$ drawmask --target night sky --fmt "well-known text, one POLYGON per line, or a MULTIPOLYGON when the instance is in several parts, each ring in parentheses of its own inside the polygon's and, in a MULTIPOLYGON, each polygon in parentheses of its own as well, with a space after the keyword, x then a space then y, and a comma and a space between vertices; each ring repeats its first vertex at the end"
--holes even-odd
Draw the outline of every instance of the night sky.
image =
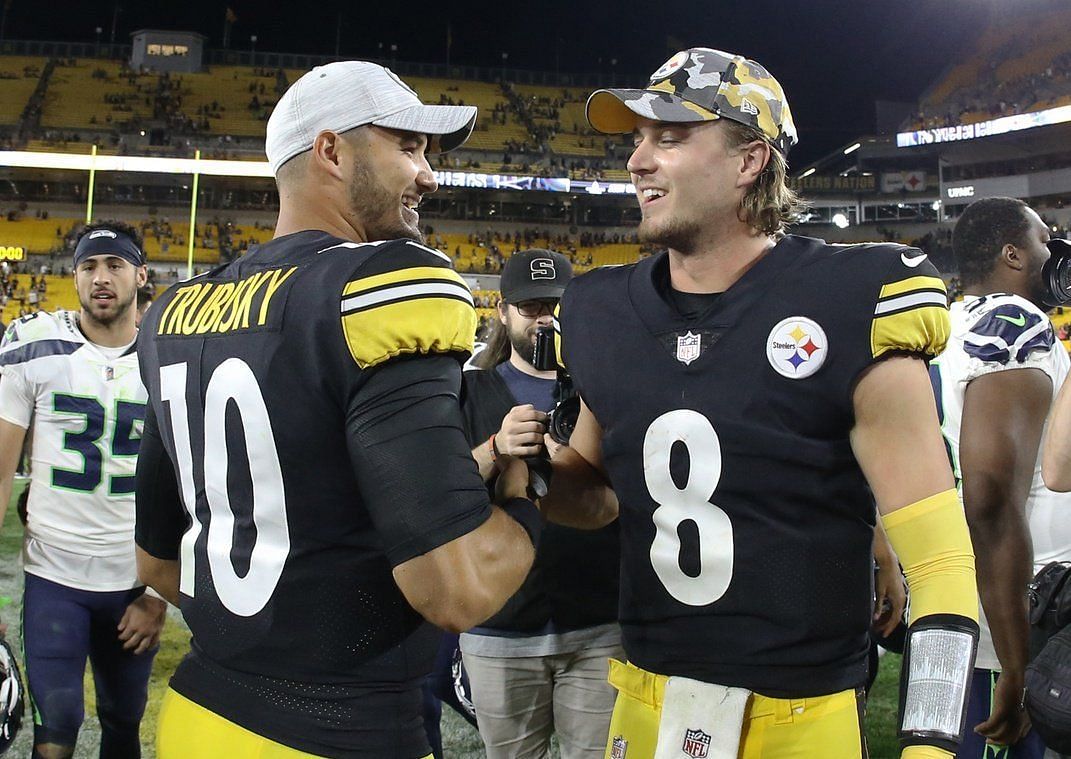
MULTIPOLYGON (((380 46, 398 45, 398 59, 445 63, 449 25, 452 63, 499 67, 505 51, 510 67, 555 71, 616 71, 630 76, 637 87, 671 54, 666 44, 701 45, 742 53, 761 62, 783 83, 802 139, 790 160, 798 168, 874 129, 874 100, 914 100, 984 30, 999 7, 1024 12, 1051 5, 1058 0, 782 0, 711 0, 687 2, 651 2, 580 0, 417 3, 321 0, 311 3, 229 0, 147 1, 119 0, 115 41, 129 42, 129 33, 140 28, 184 29, 206 34, 209 47, 221 47, 226 7, 231 6, 238 18, 232 29, 231 48, 249 50, 251 35, 257 35, 257 51, 333 54, 337 47, 343 57, 376 57, 380 46)), ((93 41, 100 26, 102 42, 110 39, 116 2, 74 2, 70 0, 8 0, 6 38, 93 41)))

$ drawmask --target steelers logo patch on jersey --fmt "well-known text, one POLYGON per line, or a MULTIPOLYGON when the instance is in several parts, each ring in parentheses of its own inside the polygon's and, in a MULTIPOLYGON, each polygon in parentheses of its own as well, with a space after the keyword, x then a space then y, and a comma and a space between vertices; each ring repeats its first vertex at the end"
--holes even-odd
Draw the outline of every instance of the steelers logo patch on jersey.
POLYGON ((828 341, 824 330, 813 320, 800 316, 793 316, 779 322, 771 331, 767 340, 767 355, 770 365, 781 375, 790 379, 802 379, 813 375, 825 362, 828 352, 828 341))

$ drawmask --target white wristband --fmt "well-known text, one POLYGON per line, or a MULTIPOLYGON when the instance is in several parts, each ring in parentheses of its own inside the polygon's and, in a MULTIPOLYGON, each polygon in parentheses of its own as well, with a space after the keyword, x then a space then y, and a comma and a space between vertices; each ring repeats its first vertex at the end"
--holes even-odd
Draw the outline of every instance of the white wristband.
POLYGON ((167 603, 166 599, 158 593, 150 586, 146 585, 144 591, 144 595, 148 596, 148 597, 163 601, 167 603))

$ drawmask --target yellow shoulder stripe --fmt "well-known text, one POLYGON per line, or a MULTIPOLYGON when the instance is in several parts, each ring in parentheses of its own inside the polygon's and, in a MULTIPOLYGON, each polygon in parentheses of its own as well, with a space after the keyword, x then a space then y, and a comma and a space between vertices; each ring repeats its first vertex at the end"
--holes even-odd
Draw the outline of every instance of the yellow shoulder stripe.
POLYGON ((944 283, 939 277, 917 276, 884 285, 881 289, 875 308, 871 331, 871 348, 874 359, 888 351, 902 351, 936 357, 944 348, 950 335, 950 323, 947 306, 947 297, 944 283))
POLYGON ((553 321, 554 339, 555 357, 557 365, 565 371, 566 367, 563 356, 563 342, 560 321, 561 304, 559 302, 554 311, 553 321))
POLYGON ((450 269, 438 267, 413 267, 351 281, 344 287, 340 308, 343 331, 351 356, 362 369, 373 367, 401 354, 422 353, 472 352, 477 321, 471 293, 461 276, 450 269))
POLYGON ((394 285, 421 282, 429 280, 440 280, 446 282, 453 282, 468 291, 468 287, 464 280, 457 272, 452 269, 441 267, 410 267, 350 281, 343 289, 343 296, 347 296, 367 292, 394 285))
POLYGON ((886 284, 882 287, 879 298, 882 299, 902 294, 916 290, 930 290, 937 289, 943 292, 946 290, 944 282, 940 278, 922 275, 908 278, 895 282, 886 284))

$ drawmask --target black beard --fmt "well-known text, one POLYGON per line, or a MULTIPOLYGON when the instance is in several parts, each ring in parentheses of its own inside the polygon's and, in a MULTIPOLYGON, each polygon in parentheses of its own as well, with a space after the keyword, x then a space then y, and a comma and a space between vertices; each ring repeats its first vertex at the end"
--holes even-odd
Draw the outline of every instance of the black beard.
POLYGON ((530 364, 534 363, 535 352, 534 337, 526 332, 519 336, 514 334, 511 330, 509 334, 510 344, 515 354, 521 357, 530 364))
POLYGON ((397 239, 409 239, 424 245, 425 239, 420 229, 408 226, 400 216, 400 198, 393 198, 389 192, 372 174, 362 162, 358 161, 355 168, 354 177, 349 189, 350 211, 364 221, 364 229, 369 241, 397 239))
POLYGON ((80 298, 81 314, 81 319, 92 321, 98 326, 106 328, 119 321, 123 318, 135 302, 134 298, 124 304, 120 304, 113 313, 105 315, 104 317, 97 316, 92 309, 92 300, 90 299, 88 303, 80 298))

